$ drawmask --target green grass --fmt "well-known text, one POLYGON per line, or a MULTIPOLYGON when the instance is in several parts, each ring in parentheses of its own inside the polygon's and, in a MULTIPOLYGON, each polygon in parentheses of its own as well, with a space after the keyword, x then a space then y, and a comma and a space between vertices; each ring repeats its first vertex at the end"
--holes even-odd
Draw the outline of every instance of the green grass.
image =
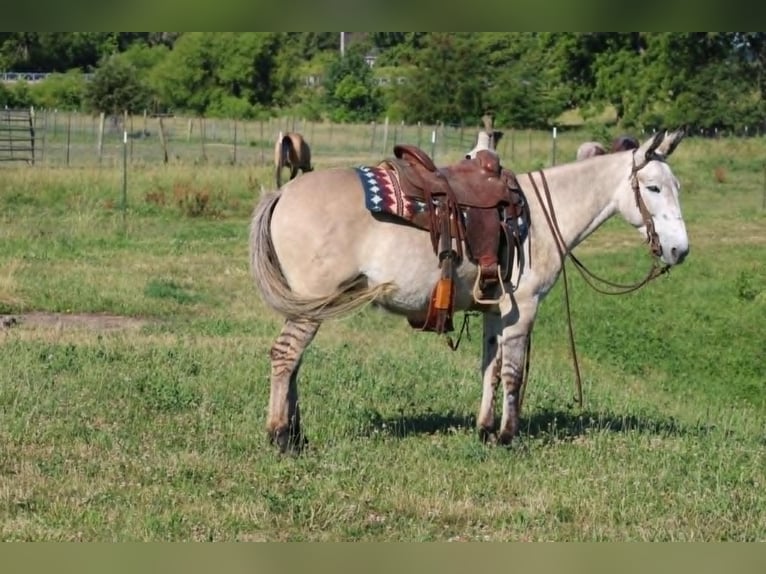
MULTIPOLYGON (((0 312, 110 313, 142 319, 139 327, 114 330, 28 323, 0 331, 0 540, 735 540, 766 541, 766 423, 764 348, 766 344, 766 215, 762 208, 764 140, 689 141, 680 145, 672 165, 683 186, 682 197, 692 248, 686 263, 632 296, 608 297, 589 291, 570 266, 573 316, 587 404, 576 409, 561 284, 544 300, 534 334, 531 371, 519 444, 510 450, 481 445, 473 428, 480 392, 478 376, 480 321, 471 321, 471 337, 453 354, 439 337, 412 331, 403 320, 371 309, 323 326, 305 357, 300 388, 309 449, 300 457, 279 457, 267 443, 264 428, 268 391, 268 350, 281 322, 260 301, 248 276, 247 237, 250 212, 268 168, 178 166, 131 171, 127 214, 120 212, 119 175, 110 170, 4 169, 0 181, 0 312)), ((637 234, 620 221, 611 221, 578 249, 578 256, 596 272, 617 280, 636 280, 647 270, 648 258, 637 234)), ((546 157, 542 146, 513 164, 519 171, 546 157)))

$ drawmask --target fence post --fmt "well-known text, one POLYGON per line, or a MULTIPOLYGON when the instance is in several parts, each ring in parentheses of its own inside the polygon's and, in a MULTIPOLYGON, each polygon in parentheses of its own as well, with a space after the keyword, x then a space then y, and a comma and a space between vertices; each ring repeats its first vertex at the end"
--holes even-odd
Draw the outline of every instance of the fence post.
MULTIPOLYGON (((128 139, 127 125, 124 122, 123 127, 123 172, 122 193, 121 206, 123 223, 123 227, 126 219, 127 199, 127 174, 128 146, 127 147, 128 139)), ((127 109, 124 113, 124 117, 127 118, 127 109)))
POLYGON ((232 164, 236 165, 237 159, 237 121, 235 118, 233 126, 233 157, 232 164))
POLYGON ((103 138, 105 119, 105 113, 101 112, 99 116, 99 124, 97 136, 97 142, 98 160, 100 165, 102 160, 103 138))
POLYGON ((376 132, 376 122, 372 120, 372 133, 370 143, 370 149, 371 153, 374 147, 374 143, 376 132))
POLYGON ((163 151, 163 160, 164 164, 168 164, 168 158, 167 143, 164 130, 163 120, 161 116, 159 116, 158 121, 160 140, 163 151))
POLYGON ((763 189, 762 208, 766 210, 766 162, 764 162, 763 167, 763 173, 764 177, 763 184, 763 189))
POLYGON ((40 163, 44 164, 45 158, 46 140, 48 128, 48 111, 47 107, 44 111, 43 121, 43 125, 42 142, 40 156, 40 163))
POLYGON ((206 134, 206 128, 207 130, 206 122, 204 117, 200 117, 200 127, 201 143, 201 147, 202 157, 203 161, 207 161, 206 150, 205 146, 206 134))
POLYGON ((66 146, 66 164, 68 168, 70 164, 70 152, 71 130, 71 111, 67 115, 67 123, 66 146))
POLYGON ((422 148, 422 122, 418 120, 418 131, 417 140, 418 142, 417 147, 422 148))
POLYGON ((384 154, 385 155, 388 143, 388 137, 389 119, 387 115, 384 122, 383 139, 382 154, 384 154))
MULTIPOLYGON (((133 116, 131 113, 129 117, 131 137, 130 144, 129 155, 131 165, 133 162, 133 140, 135 136, 133 121, 133 116)), ((143 132, 141 136, 143 138, 147 136, 143 132)), ((126 118, 128 113, 126 109, 126 118)))
POLYGON ((552 165, 556 165, 556 152, 557 134, 557 130, 556 126, 554 126, 552 132, 552 165))
POLYGON ((34 106, 30 107, 29 118, 30 139, 31 159, 31 164, 34 165, 35 161, 35 115, 34 106))
POLYGON ((528 158, 531 159, 532 155, 532 133, 531 129, 527 129, 528 135, 528 158))
POLYGON ((431 138, 431 158, 435 163, 435 150, 437 135, 436 129, 435 127, 432 131, 431 138))
POLYGON ((265 164, 264 153, 265 144, 264 137, 264 132, 263 119, 259 119, 260 135, 260 139, 259 143, 260 151, 260 164, 263 165, 265 164))

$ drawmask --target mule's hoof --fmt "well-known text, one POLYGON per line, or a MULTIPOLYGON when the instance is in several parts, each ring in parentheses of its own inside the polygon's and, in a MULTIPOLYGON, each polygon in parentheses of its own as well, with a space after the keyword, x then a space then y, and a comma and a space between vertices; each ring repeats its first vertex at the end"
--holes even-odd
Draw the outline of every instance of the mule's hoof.
POLYGON ((288 430, 282 430, 269 433, 269 439, 271 443, 276 445, 279 450, 280 454, 300 454, 308 445, 308 441, 302 433, 298 432, 291 432, 288 430))
POLYGON ((496 444, 497 440, 497 435, 493 428, 479 427, 478 430, 479 438, 483 444, 496 444))
POLYGON ((515 437, 515 433, 503 431, 497 436, 497 444, 504 446, 509 446, 513 444, 515 437))

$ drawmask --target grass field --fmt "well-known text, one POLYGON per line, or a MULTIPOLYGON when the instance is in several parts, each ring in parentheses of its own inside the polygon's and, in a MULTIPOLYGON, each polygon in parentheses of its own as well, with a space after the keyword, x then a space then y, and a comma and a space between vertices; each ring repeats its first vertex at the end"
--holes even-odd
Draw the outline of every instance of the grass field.
MULTIPOLYGON (((593 292, 571 272, 575 330, 584 382, 585 409, 573 407, 573 371, 569 354, 561 283, 544 302, 536 325, 520 446, 509 450, 481 445, 473 428, 480 392, 478 376, 480 320, 471 322, 473 336, 453 354, 439 337, 412 331, 404 320, 369 309, 323 327, 305 357, 301 382, 303 417, 311 448, 301 457, 280 457, 267 444, 264 429, 268 389, 268 350, 281 321, 261 304, 248 275, 247 246, 249 216, 262 186, 270 187, 272 170, 258 165, 137 165, 129 171, 127 211, 122 212, 120 168, 0 168, 0 312, 20 321, 0 330, 0 540, 141 540, 629 540, 766 541, 766 211, 763 206, 766 140, 695 140, 682 142, 671 163, 682 185, 682 198, 692 253, 684 264, 637 294, 611 298, 593 292)), ((637 233, 618 220, 608 222, 576 252, 594 270, 617 280, 638 279, 649 264, 637 233)), ((513 168, 520 171, 548 162, 551 144, 543 135, 517 148, 513 168)), ((317 154, 317 166, 374 160, 380 153, 352 154, 332 149, 317 154)), ((561 157, 574 157, 575 138, 561 146, 561 157)))

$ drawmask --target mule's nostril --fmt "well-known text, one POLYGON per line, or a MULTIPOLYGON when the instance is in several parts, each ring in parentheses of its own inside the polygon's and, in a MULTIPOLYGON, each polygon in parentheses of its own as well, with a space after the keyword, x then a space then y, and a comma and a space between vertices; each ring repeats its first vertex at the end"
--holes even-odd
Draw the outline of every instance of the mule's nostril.
POLYGON ((689 249, 678 250, 675 246, 671 250, 672 256, 677 264, 681 264, 689 253, 689 249))

